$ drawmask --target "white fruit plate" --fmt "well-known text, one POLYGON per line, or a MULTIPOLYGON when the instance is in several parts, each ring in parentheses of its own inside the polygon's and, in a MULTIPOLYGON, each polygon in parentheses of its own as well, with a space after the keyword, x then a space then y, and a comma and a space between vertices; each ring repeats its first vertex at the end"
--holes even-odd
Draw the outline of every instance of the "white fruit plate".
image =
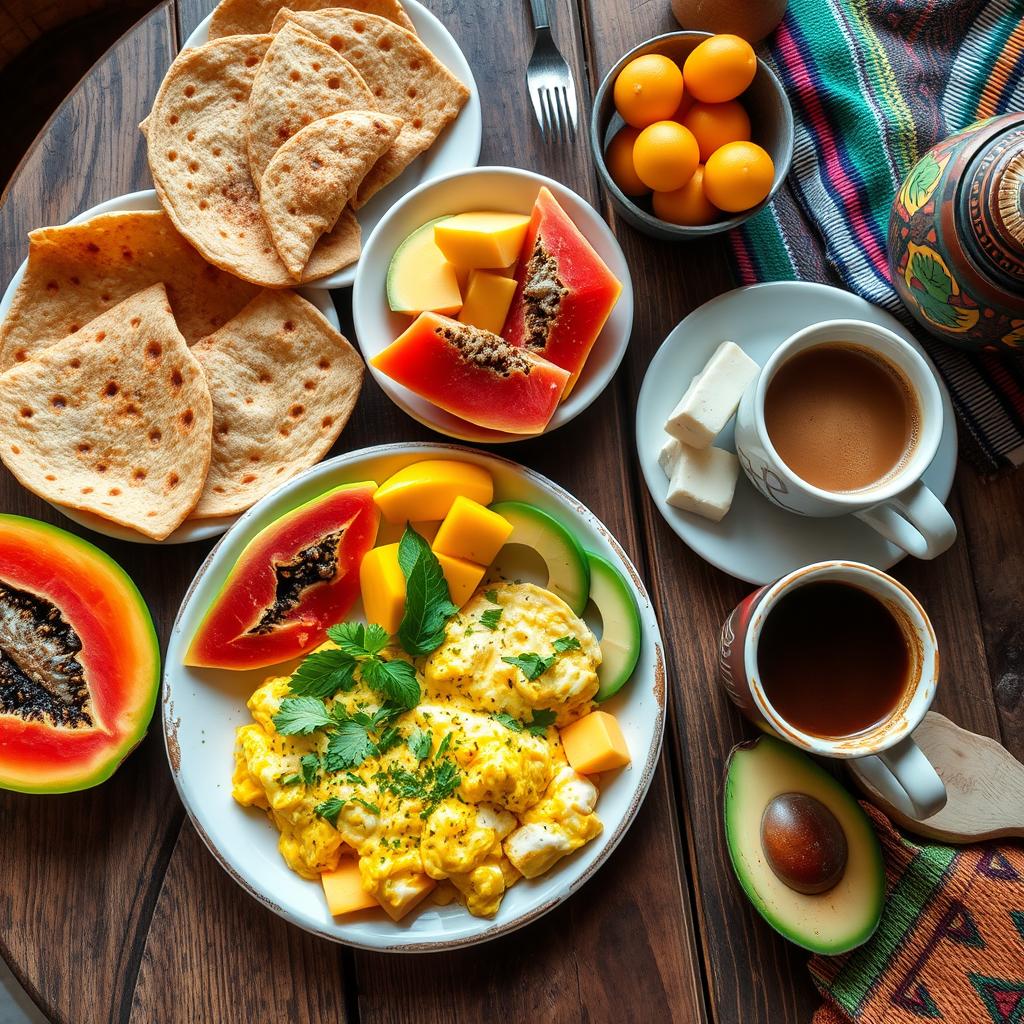
MULTIPOLYGON (((469 64, 457 43, 442 22, 417 0, 403 0, 403 5, 424 45, 469 89, 470 97, 456 119, 446 127, 427 151, 419 156, 398 178, 378 193, 356 213, 364 242, 389 209, 402 197, 421 184, 451 172, 477 166, 482 140, 482 111, 476 83, 469 64)), ((355 279, 357 262, 313 283, 315 287, 332 289, 352 286, 355 279)), ((210 14, 200 22, 184 44, 183 49, 202 45, 209 41, 210 14)))
MULTIPOLYGON (((348 453, 314 467, 259 502, 239 519, 213 550, 192 583, 173 628, 166 655, 162 700, 166 747, 176 786, 197 830, 218 861, 247 892, 281 917, 319 936, 364 948, 409 952, 447 949, 484 942, 526 925, 558 905, 593 877, 628 830, 648 789, 661 746, 665 714, 665 672, 661 637, 651 602, 639 576, 605 526, 570 494, 534 471, 495 456, 455 446, 423 443, 385 445, 348 453), (277 848, 278 834, 262 810, 241 808, 230 795, 235 729, 251 720, 245 701, 266 676, 290 670, 291 666, 240 672, 190 668, 182 664, 184 654, 205 613, 245 545, 261 529, 292 508, 339 484, 371 479, 380 482, 407 464, 431 458, 458 459, 484 466, 493 475, 496 500, 518 500, 534 504, 560 520, 587 549, 606 558, 622 572, 639 606, 643 644, 633 678, 603 706, 618 718, 633 759, 630 767, 601 776, 597 812, 605 825, 601 835, 536 880, 521 880, 507 892, 495 919, 474 918, 460 905, 423 905, 398 924, 372 911, 333 919, 328 912, 320 885, 289 871, 277 848)), ((545 583, 534 567, 535 553, 523 550, 522 565, 503 559, 503 568, 528 581, 545 583)), ((600 637, 600 617, 590 608, 586 617, 600 637)))

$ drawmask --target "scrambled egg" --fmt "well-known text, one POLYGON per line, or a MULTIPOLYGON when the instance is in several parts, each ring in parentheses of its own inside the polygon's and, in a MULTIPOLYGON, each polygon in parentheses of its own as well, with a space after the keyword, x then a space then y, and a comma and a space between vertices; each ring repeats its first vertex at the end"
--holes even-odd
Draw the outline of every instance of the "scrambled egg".
MULTIPOLYGON (((555 729, 516 729, 509 719, 528 726, 537 710, 555 712, 555 724, 562 727, 589 712, 598 686, 599 644, 587 627, 556 595, 531 584, 503 584, 479 591, 449 623, 443 645, 415 664, 424 691, 420 705, 393 720, 401 741, 350 770, 319 773, 311 785, 296 781, 302 755, 326 751, 327 734, 281 736, 271 720, 290 693, 290 678, 270 678, 247 702, 255 722, 238 729, 233 795, 240 804, 265 808, 280 833, 279 848, 289 868, 310 879, 336 867, 342 854, 355 851, 363 886, 396 918, 420 898, 431 880, 442 883, 433 896, 440 903, 457 896, 476 917, 496 914, 505 891, 520 877, 536 878, 603 830, 595 811, 597 789, 567 764, 555 729), (501 660, 531 652, 550 657, 556 640, 572 636, 580 646, 559 652, 550 666, 531 681, 521 667, 501 660), (407 742, 421 732, 430 736, 430 754, 421 760, 407 742), (332 825, 314 810, 333 798, 344 802, 332 825), (486 611, 502 613, 493 630, 480 621, 486 611)), ((374 712, 380 703, 379 695, 361 683, 326 704, 341 703, 349 714, 374 712)))

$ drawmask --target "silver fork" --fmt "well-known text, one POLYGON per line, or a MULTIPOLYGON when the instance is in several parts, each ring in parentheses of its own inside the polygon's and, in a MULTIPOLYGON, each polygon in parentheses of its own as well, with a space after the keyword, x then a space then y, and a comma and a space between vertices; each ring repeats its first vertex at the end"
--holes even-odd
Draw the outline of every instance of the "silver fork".
POLYGON ((554 42, 551 32, 546 0, 529 0, 536 34, 535 46, 527 68, 527 83, 533 108, 543 137, 559 142, 574 136, 577 128, 577 100, 575 83, 571 69, 554 42))

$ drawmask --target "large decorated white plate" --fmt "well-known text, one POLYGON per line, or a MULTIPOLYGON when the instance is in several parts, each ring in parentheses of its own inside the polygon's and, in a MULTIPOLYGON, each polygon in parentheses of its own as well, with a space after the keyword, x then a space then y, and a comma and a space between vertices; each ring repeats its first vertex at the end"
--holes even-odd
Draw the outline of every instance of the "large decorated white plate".
MULTIPOLYGON (((322 937, 365 948, 407 952, 446 949, 483 942, 526 925, 559 904, 591 879, 626 833, 649 787, 661 745, 665 714, 665 671, 661 638, 651 602, 636 571, 602 522, 568 493, 539 474, 496 456, 454 446, 424 443, 384 445, 350 453, 318 465, 263 499, 240 518, 213 550, 190 587, 171 634, 167 649, 162 702, 166 747, 175 783, 199 834, 223 867, 247 892, 283 918, 322 937), (643 648, 631 681, 602 707, 617 716, 632 757, 632 766, 602 776, 597 811, 604 825, 602 834, 535 880, 521 880, 508 891, 494 919, 473 918, 462 905, 423 905, 398 924, 382 914, 331 918, 320 885, 292 873, 278 852, 278 834, 263 811, 243 808, 233 800, 231 780, 236 727, 251 721, 245 700, 273 669, 233 672, 185 667, 182 658, 203 616, 244 546, 258 531, 290 509, 339 484, 370 479, 380 482, 407 464, 432 458, 459 459, 485 466, 493 475, 496 500, 517 500, 534 504, 559 519, 586 548, 610 561, 626 578, 639 606, 643 648)), ((526 559, 514 567, 503 557, 502 568, 523 580, 543 583, 526 559)), ((588 608, 586 619, 600 637, 600 618, 588 608)))
MULTIPOLYGON (((51 503, 62 514, 72 521, 97 533, 116 539, 135 543, 171 545, 205 540, 221 535, 239 516, 187 521, 161 542, 156 541, 130 529, 93 514, 51 503)), ((154 190, 150 189, 126 194, 103 202, 81 213, 68 222, 72 224, 82 223, 102 214, 120 212, 162 210, 154 190)), ((323 286, 297 288, 299 293, 317 308, 339 332, 340 322, 329 292, 323 286)), ((0 302, 0 323, 6 318, 16 291, 26 271, 27 259, 21 265, 12 278, 0 302)))
MULTIPOLYGON (((470 91, 469 99, 455 120, 445 128, 428 150, 411 163, 399 177, 378 193, 356 213, 364 243, 380 220, 399 199, 421 184, 452 172, 476 166, 479 160, 482 138, 482 111, 476 83, 468 61, 453 37, 441 21, 417 0, 403 0, 403 5, 423 43, 470 91)), ((352 286, 358 261, 314 283, 315 287, 332 289, 352 286)), ((209 25, 212 14, 203 19, 184 43, 183 49, 201 45, 209 41, 209 25)))

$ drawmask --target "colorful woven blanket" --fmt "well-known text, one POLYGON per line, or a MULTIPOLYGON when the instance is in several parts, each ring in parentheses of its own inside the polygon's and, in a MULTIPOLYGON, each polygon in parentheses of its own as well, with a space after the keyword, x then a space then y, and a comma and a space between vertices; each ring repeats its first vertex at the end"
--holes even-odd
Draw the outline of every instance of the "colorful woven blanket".
POLYGON ((914 843, 895 831, 881 812, 864 803, 881 841, 887 870, 887 902, 878 930, 867 944, 841 957, 812 957, 809 970, 826 1003, 814 1016, 814 1024, 907 1024, 1020 1024, 1024 1019, 1024 848, 1017 842, 988 843, 956 848, 936 843, 914 843))
POLYGON ((928 337, 910 318, 891 284, 886 261, 886 238, 890 206, 897 188, 919 156, 938 141, 980 118, 1024 108, 1024 0, 790 0, 786 18, 762 51, 784 83, 792 103, 796 125, 794 157, 788 181, 772 205, 731 236, 737 275, 743 283, 796 278, 842 285, 894 314, 914 330, 943 375, 964 428, 960 436, 982 470, 1024 464, 1024 362, 1009 356, 966 354, 928 337))

